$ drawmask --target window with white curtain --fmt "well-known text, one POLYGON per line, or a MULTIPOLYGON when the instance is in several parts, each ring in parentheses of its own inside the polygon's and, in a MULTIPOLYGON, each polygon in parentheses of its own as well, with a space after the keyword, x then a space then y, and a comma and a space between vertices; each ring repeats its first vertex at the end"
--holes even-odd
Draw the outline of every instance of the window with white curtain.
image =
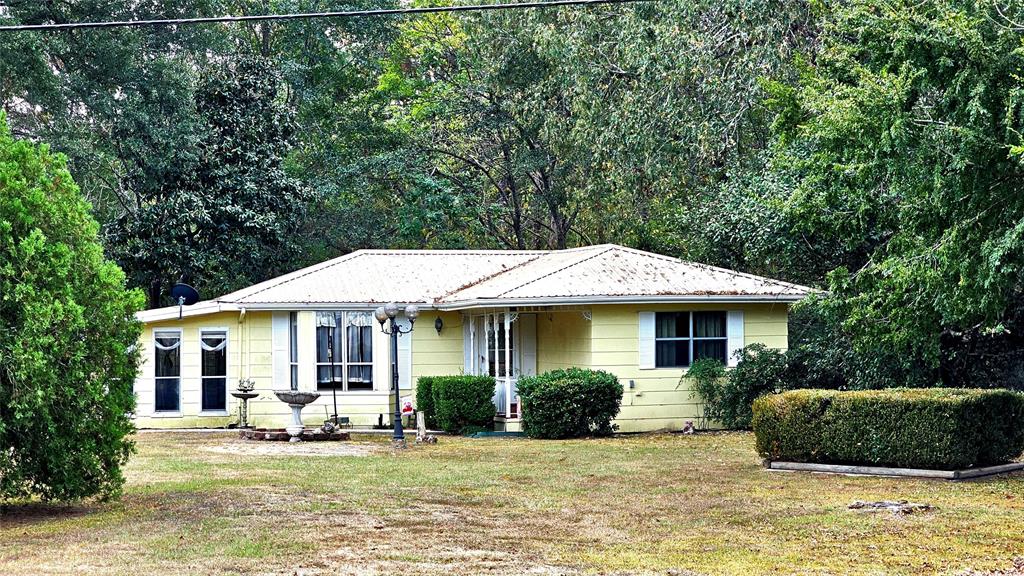
POLYGON ((352 391, 364 391, 373 390, 372 365, 372 341, 374 320, 369 312, 343 311, 316 312, 317 363, 316 368, 318 389, 333 389, 352 391))
POLYGON ((726 365, 728 352, 726 329, 727 319, 725 311, 711 311, 707 312, 658 312, 655 316, 655 367, 687 367, 694 361, 704 358, 714 358, 726 365))
POLYGON ((203 330, 200 335, 201 353, 201 411, 225 411, 227 407, 227 346, 228 340, 226 330, 203 330))
POLYGON ((180 387, 181 365, 180 359, 181 335, 180 330, 154 330, 154 347, 155 353, 154 376, 155 389, 154 410, 158 412, 176 412, 180 410, 180 387))

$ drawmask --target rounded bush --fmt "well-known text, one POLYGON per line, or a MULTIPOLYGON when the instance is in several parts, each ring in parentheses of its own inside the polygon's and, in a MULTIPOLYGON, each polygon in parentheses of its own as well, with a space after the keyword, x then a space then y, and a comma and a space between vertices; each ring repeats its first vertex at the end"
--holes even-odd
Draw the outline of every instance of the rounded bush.
POLYGON ((1010 462, 1024 453, 1024 394, 1003 390, 957 389, 890 389, 870 391, 797 390, 758 399, 753 406, 753 423, 758 453, 767 460, 952 470, 1010 462))
POLYGON ((536 376, 519 379, 518 389, 522 404, 524 432, 531 437, 556 439, 581 437, 591 435, 610 435, 614 430, 611 422, 619 412, 624 389, 615 376, 607 372, 576 368, 568 368, 549 372, 536 376))

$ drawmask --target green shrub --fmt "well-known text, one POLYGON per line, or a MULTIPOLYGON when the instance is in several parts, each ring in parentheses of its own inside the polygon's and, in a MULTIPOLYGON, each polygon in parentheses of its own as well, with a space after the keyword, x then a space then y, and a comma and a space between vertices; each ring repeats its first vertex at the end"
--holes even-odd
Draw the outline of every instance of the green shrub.
POLYGON ((753 422, 758 452, 767 460, 936 469, 955 469, 1003 463, 1016 459, 1024 450, 1024 394, 1003 390, 957 389, 891 389, 885 390, 844 392, 819 390, 798 390, 761 398, 755 401, 753 422))
POLYGON ((75 500, 96 495, 105 497, 117 495, 123 483, 121 468, 133 450, 131 413, 135 405, 133 387, 139 357, 135 348, 142 328, 133 315, 142 306, 142 293, 125 289, 125 277, 119 267, 104 258, 97 225, 86 202, 65 166, 65 158, 50 153, 47 147, 13 139, 0 112, 0 499, 37 496, 45 500, 75 500))
POLYGON ((769 348, 762 344, 753 344, 744 348, 738 352, 738 362, 717 389, 711 389, 714 395, 710 398, 703 397, 708 411, 724 428, 737 429, 750 429, 752 416, 751 406, 757 398, 796 387, 790 380, 789 365, 786 353, 769 348))
POLYGON ((449 433, 462 433, 484 429, 493 429, 496 410, 492 400, 495 388, 495 381, 492 376, 459 375, 433 377, 429 385, 431 389, 431 400, 436 426, 449 433))
POLYGON ((711 422, 721 420, 721 403, 722 391, 727 382, 727 373, 725 367, 719 360, 711 358, 702 358, 694 362, 682 378, 689 382, 690 387, 703 401, 703 417, 704 421, 701 427, 705 428, 709 427, 711 422))
POLYGON ((428 428, 433 429, 437 427, 436 418, 436 412, 433 397, 433 383, 436 377, 426 376, 418 377, 416 388, 415 403, 417 411, 424 414, 425 422, 428 428))
POLYGON ((538 438, 572 438, 590 435, 610 435, 613 431, 611 420, 619 413, 623 389, 615 376, 607 372, 575 368, 569 368, 520 379, 518 385, 519 395, 522 401, 523 427, 527 435, 538 438))

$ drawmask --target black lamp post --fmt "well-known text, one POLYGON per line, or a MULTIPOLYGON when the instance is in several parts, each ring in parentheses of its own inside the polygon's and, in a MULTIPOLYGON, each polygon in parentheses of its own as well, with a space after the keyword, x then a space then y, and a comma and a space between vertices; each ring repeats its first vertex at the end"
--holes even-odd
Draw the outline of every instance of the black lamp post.
POLYGON ((405 309, 405 315, 410 321, 409 329, 401 329, 396 320, 399 310, 396 303, 388 303, 387 305, 379 307, 375 310, 374 316, 380 324, 383 333, 390 335, 391 339, 392 381, 392 386, 395 396, 394 426, 393 443, 404 443, 405 439, 401 419, 401 412, 398 367, 398 336, 412 332, 415 321, 419 315, 419 310, 417 306, 410 304, 405 309))

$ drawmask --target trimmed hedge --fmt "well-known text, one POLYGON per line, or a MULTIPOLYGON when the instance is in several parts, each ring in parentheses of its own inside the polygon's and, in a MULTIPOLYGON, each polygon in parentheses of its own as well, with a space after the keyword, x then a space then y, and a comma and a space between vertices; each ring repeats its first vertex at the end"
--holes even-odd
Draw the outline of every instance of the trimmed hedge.
POLYGON ((886 390, 844 392, 823 390, 798 390, 760 398, 753 405, 753 424, 758 453, 767 460, 950 470, 1004 463, 1014 460, 1024 452, 1024 394, 1003 390, 957 389, 892 389, 886 390))
POLYGON ((518 392, 522 402, 522 421, 525 434, 537 438, 572 438, 593 435, 610 435, 613 431, 611 420, 619 413, 623 389, 616 376, 607 372, 576 368, 570 368, 547 372, 537 376, 521 378, 518 383, 518 392))
POLYGON ((459 375, 454 376, 420 377, 417 382, 417 405, 419 410, 424 412, 427 422, 449 433, 463 433, 493 428, 493 421, 496 411, 492 400, 495 388, 494 377, 486 376, 459 375))
POLYGON ((433 383, 436 377, 426 376, 422 376, 417 379, 415 402, 417 411, 424 414, 426 426, 431 429, 437 429, 435 404, 433 398, 433 383))

